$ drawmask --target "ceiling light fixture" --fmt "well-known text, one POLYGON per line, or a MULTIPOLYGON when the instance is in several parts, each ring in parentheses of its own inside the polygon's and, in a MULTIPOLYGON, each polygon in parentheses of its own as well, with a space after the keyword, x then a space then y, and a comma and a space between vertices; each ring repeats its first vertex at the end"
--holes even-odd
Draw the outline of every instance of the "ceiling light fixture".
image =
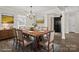
POLYGON ((35 16, 33 15, 32 6, 30 6, 30 9, 28 14, 27 17, 32 20, 32 18, 33 20, 35 16))

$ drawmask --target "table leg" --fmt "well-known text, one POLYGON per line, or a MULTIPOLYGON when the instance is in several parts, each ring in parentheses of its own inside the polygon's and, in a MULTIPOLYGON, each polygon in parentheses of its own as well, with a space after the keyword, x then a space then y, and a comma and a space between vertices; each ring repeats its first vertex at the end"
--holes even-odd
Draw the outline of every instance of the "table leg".
POLYGON ((39 47, 39 37, 35 37, 35 38, 33 46, 34 51, 38 51, 39 47))

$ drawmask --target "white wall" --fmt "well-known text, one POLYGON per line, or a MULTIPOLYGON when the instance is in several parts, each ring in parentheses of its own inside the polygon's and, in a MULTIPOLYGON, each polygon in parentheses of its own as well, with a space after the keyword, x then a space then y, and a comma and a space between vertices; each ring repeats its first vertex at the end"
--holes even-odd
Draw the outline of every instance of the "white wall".
POLYGON ((16 15, 15 18, 14 27, 18 27, 19 28, 21 26, 26 26, 26 17, 22 15, 16 15))
POLYGON ((79 33, 79 12, 77 12, 76 19, 77 19, 76 22, 77 27, 75 28, 77 28, 76 31, 77 32, 79 33))
POLYGON ((14 16, 14 22, 13 27, 15 28, 19 28, 19 26, 22 26, 31 27, 32 25, 35 21, 36 20, 29 20, 26 16, 22 15, 17 15, 5 14, 0 14, 0 30, 2 28, 1 17, 1 15, 5 15, 14 16))
POLYGON ((0 30, 2 26, 1 21, 1 13, 0 16, 0 30))
POLYGON ((67 33, 72 32, 79 33, 79 12, 69 12, 71 13, 66 13, 65 16, 65 25, 66 29, 65 32, 67 33))
POLYGON ((69 17, 70 17, 68 13, 65 13, 65 33, 69 33, 69 17))

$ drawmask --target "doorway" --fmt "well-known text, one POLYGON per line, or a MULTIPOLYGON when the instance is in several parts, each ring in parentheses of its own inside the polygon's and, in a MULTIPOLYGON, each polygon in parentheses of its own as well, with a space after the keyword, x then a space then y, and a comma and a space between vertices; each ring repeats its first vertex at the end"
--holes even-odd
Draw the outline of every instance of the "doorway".
POLYGON ((55 32, 60 33, 61 33, 61 17, 54 17, 54 28, 55 32))

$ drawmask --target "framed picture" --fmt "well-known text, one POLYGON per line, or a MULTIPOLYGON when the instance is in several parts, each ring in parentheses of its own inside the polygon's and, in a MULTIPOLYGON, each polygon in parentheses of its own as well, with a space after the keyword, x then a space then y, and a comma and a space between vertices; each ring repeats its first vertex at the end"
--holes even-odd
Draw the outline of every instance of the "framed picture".
POLYGON ((2 28, 5 29, 12 29, 13 28, 14 18, 13 16, 2 15, 1 24, 2 22, 2 28))
POLYGON ((38 16, 36 20, 36 23, 39 24, 43 24, 44 22, 44 17, 42 16, 38 16))
POLYGON ((0 22, 5 23, 14 23, 14 17, 12 16, 2 15, 2 21, 0 22))

